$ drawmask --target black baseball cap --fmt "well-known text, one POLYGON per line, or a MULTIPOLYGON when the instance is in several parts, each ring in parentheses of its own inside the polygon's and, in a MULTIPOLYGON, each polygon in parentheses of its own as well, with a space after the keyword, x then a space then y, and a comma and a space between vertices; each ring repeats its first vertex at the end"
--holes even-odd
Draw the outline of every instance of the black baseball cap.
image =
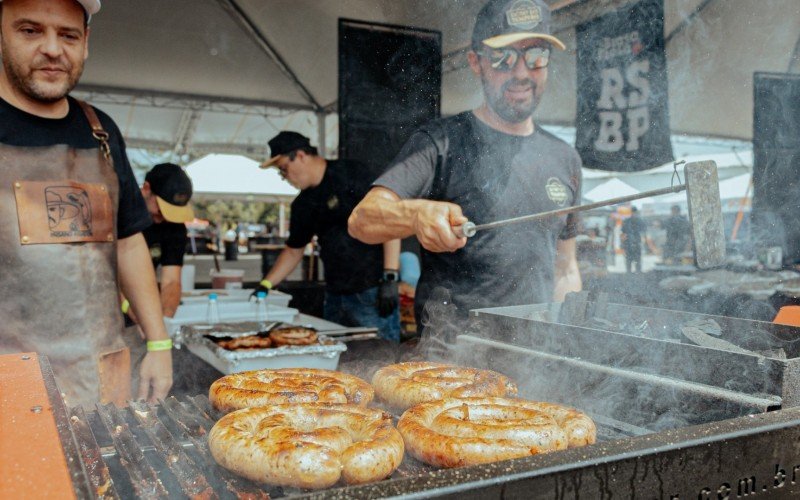
POLYGON ((194 212, 189 204, 193 191, 192 181, 180 166, 170 163, 163 163, 154 166, 145 176, 145 181, 149 184, 151 192, 156 195, 156 199, 163 217, 170 222, 181 223, 190 221, 194 219, 194 212))
POLYGON ((535 38, 545 40, 562 50, 566 48, 563 42, 551 34, 551 15, 549 6, 542 0, 489 0, 477 15, 472 37, 472 50, 477 50, 483 45, 493 48, 499 48, 507 46, 522 40, 535 38))
POLYGON ((268 168, 274 166, 280 156, 285 155, 302 148, 307 148, 311 147, 309 138, 299 133, 290 131, 283 131, 268 142, 271 158, 260 165, 261 168, 268 168))

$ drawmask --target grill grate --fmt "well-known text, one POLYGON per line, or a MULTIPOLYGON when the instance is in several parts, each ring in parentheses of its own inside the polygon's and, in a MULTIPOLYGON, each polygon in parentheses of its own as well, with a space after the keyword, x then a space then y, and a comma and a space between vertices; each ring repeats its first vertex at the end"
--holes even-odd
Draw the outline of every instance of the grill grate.
MULTIPOLYGON (((221 414, 213 409, 206 396, 180 398, 169 397, 160 404, 132 403, 126 408, 118 408, 112 405, 97 405, 96 410, 87 416, 80 408, 72 409, 71 423, 89 479, 99 499, 129 498, 167 498, 177 496, 208 499, 221 498, 263 499, 302 495, 304 490, 260 485, 238 476, 217 465, 208 448, 206 437, 221 414)), ((598 419, 598 439, 603 440, 618 439, 641 433, 620 422, 602 418, 598 419)), ((422 478, 435 469, 407 456, 390 479, 422 478)))
POLYGON ((96 411, 86 416, 81 409, 74 409, 71 421, 91 482, 100 498, 168 498, 178 496, 209 499, 220 498, 234 498, 263 499, 286 496, 289 492, 279 487, 263 487, 233 474, 216 464, 207 446, 206 436, 219 416, 203 395, 182 400, 171 396, 159 405, 132 402, 128 408, 118 408, 112 405, 96 405, 96 411))

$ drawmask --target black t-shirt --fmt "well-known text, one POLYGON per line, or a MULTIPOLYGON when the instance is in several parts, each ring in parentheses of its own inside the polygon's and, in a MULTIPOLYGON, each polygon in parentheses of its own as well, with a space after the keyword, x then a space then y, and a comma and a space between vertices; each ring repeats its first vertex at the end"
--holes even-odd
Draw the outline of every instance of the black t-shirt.
POLYGON ((632 216, 624 221, 621 228, 621 232, 627 236, 623 243, 623 246, 632 248, 641 246, 641 238, 646 230, 646 224, 639 216, 632 216))
POLYGON ((664 225, 666 232, 666 237, 668 241, 673 240, 678 240, 684 243, 688 238, 690 230, 690 225, 688 219, 682 215, 675 215, 667 219, 664 225))
MULTIPOLYGON (((69 111, 65 118, 55 119, 42 118, 19 110, 0 98, 0 143, 11 146, 28 147, 46 147, 64 144, 76 149, 90 149, 99 147, 98 141, 92 136, 91 127, 83 111, 73 97, 68 97, 69 111)), ((109 135, 109 142, 111 149, 114 167, 119 181, 119 203, 117 219, 118 238, 125 238, 142 231, 152 223, 151 219, 127 158, 124 141, 118 128, 109 116, 94 108, 103 127, 109 135)))
POLYGON ((165 222, 159 223, 155 223, 143 231, 151 256, 154 268, 160 266, 182 266, 188 238, 186 225, 178 223, 165 222))
POLYGON ((316 233, 320 247, 320 255, 325 267, 325 277, 327 289, 335 293, 352 294, 376 286, 382 276, 383 264, 383 245, 368 245, 353 238, 348 234, 347 221, 353 209, 369 190, 372 179, 366 166, 354 161, 339 160, 328 161, 323 179, 318 186, 303 190, 291 204, 290 235, 285 245, 292 248, 303 248, 316 233))
MULTIPOLYGON (((461 206, 465 217, 478 224, 563 208, 580 203, 581 161, 574 148, 539 128, 529 136, 512 136, 491 128, 468 112, 424 126, 428 133, 414 133, 391 166, 373 185, 387 187, 404 199, 425 198, 456 203, 461 206), (449 143, 447 154, 440 173, 436 175, 437 149, 431 137, 438 136, 434 128, 440 125, 446 133, 449 143)), ((417 288, 415 305, 418 313, 437 288, 445 288, 445 294, 435 292, 437 301, 447 297, 462 311, 475 308, 548 302, 552 300, 557 239, 572 239, 577 233, 577 219, 572 215, 480 231, 463 248, 453 253, 434 253, 421 249, 422 274, 417 288)))

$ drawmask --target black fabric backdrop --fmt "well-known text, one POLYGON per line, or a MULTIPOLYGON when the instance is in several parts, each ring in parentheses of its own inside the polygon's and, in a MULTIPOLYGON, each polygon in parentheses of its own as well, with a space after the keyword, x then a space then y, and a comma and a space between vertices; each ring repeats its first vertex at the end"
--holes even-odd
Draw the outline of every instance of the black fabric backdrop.
POLYGON ((360 21, 339 19, 339 157, 361 161, 370 167, 372 176, 377 177, 394 157, 410 135, 419 125, 439 117, 440 109, 442 62, 441 45, 441 33, 398 26, 367 23, 360 21))
POLYGON ((794 74, 754 73, 754 113, 753 128, 754 164, 753 173, 754 193, 751 217, 751 232, 754 243, 765 246, 782 246, 785 264, 800 263, 800 75, 794 74))
POLYGON ((668 90, 664 35, 664 15, 663 0, 642 0, 626 9, 614 12, 581 25, 577 27, 577 131, 576 146, 586 167, 600 170, 631 172, 649 169, 672 160, 668 105, 668 90))

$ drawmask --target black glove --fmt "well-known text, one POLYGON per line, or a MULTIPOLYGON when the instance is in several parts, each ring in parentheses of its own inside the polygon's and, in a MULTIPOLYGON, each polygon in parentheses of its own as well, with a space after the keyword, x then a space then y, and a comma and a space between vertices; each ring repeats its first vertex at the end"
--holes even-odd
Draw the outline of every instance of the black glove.
POLYGON ((397 271, 389 270, 385 270, 379 285, 377 301, 377 308, 380 317, 386 317, 392 314, 394 310, 398 307, 399 298, 398 283, 398 275, 397 271))
POLYGON ((264 292, 267 296, 273 285, 268 279, 263 279, 257 286, 250 296, 250 300, 256 300, 258 292, 264 292))

